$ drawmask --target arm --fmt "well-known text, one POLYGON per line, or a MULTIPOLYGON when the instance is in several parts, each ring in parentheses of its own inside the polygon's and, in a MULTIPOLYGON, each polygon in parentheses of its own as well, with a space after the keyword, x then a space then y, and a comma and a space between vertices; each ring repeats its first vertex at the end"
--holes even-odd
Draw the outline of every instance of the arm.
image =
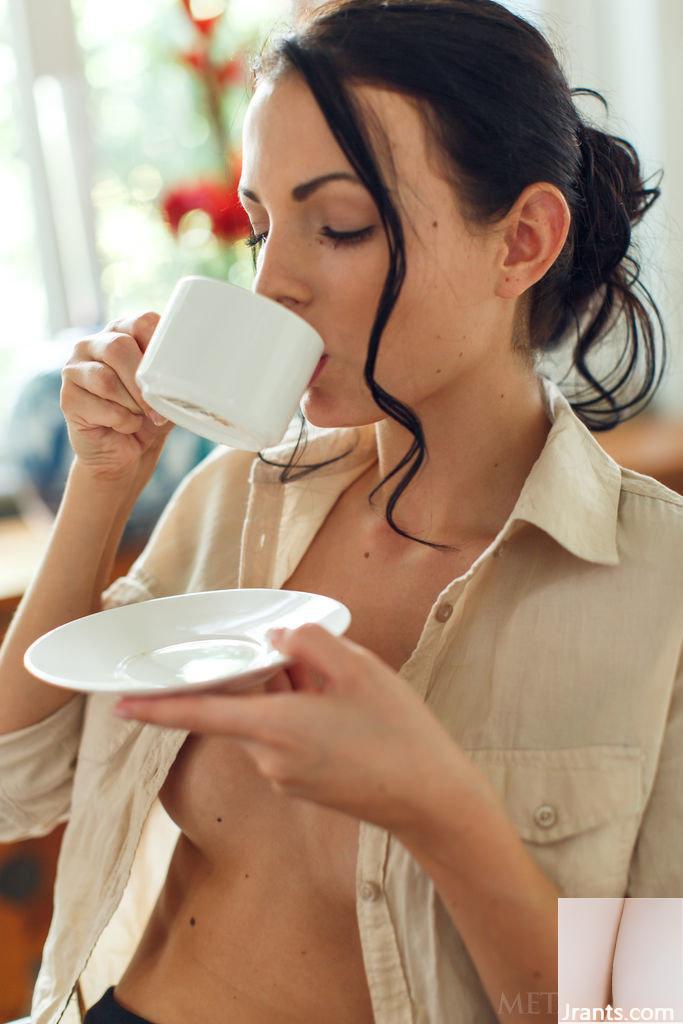
POLYGON ((29 674, 23 666, 23 656, 29 645, 42 634, 65 623, 99 610, 101 592, 107 583, 124 528, 139 492, 134 475, 127 486, 97 480, 82 470, 78 460, 74 460, 46 552, 40 567, 18 608, 0 651, 0 734, 6 734, 40 722, 71 700, 75 692, 50 686, 29 674))
MULTIPOLYGON (((79 341, 62 371, 60 405, 65 417, 70 442, 76 457, 71 466, 65 490, 42 564, 23 598, 0 651, 0 737, 15 734, 57 714, 73 697, 72 691, 56 689, 34 678, 23 667, 23 656, 32 642, 49 630, 99 610, 101 589, 107 582, 125 525, 139 494, 154 471, 171 424, 153 426, 153 410, 145 406, 134 376, 160 317, 150 312, 129 320, 111 322, 103 331, 79 341)), ((59 720, 59 724, 83 703, 80 699, 59 720)))
POLYGON ((630 865, 626 897, 682 898, 683 892, 683 759, 683 648, 681 648, 665 725, 663 729, 656 770, 641 823, 630 865))
POLYGON ((422 820, 409 830, 395 835, 431 877, 450 916, 463 939, 498 1019, 506 1024, 525 1024, 530 1019, 547 1024, 557 1021, 557 902, 560 892, 535 863, 509 821, 495 791, 468 758, 459 752, 462 764, 429 797, 430 805, 423 807, 422 820), (444 815, 444 807, 457 808, 457 814, 444 815))

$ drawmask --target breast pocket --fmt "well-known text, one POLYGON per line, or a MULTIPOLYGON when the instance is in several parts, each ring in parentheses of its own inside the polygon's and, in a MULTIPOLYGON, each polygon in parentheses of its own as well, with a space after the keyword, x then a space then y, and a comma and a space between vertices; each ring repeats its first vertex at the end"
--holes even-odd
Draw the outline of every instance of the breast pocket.
POLYGON ((644 807, 642 757, 639 747, 602 745, 549 750, 475 750, 466 752, 489 779, 498 793, 516 830, 539 865, 566 897, 616 896, 625 892, 630 861, 644 807))

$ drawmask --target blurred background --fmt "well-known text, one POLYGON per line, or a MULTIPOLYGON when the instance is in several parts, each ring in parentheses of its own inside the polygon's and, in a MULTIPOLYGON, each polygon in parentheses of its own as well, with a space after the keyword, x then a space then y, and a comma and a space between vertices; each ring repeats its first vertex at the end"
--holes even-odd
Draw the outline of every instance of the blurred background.
MULTIPOLYGON (((161 311, 178 277, 190 273, 208 274, 250 288, 253 278, 251 254, 243 242, 249 227, 234 194, 240 171, 241 126, 248 99, 246 62, 271 33, 287 26, 303 9, 303 4, 277 0, 0 0, 0 637, 38 565, 72 458, 59 406, 60 372, 76 341, 117 317, 150 309, 161 311)), ((683 2, 676 0, 511 0, 506 4, 541 27, 553 43, 572 85, 601 90, 611 107, 608 117, 594 100, 581 99, 581 107, 590 118, 635 143, 647 175, 663 167, 662 196, 636 233, 646 282, 663 312, 671 346, 671 365, 655 403, 639 416, 596 439, 622 464, 649 474, 683 493, 683 191, 683 2)), ((30 995, 50 917, 54 869, 62 828, 47 837, 0 848, 0 1021, 28 1013, 30 995)), ((213 446, 177 427, 127 527, 114 574, 125 573, 178 482, 213 446)), ((547 367, 559 379, 562 367, 547 367)))

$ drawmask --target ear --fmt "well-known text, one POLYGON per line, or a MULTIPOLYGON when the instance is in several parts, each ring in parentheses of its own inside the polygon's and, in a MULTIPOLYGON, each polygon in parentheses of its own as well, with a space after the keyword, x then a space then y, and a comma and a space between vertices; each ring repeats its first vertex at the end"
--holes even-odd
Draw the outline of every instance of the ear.
POLYGON ((571 222, 571 215, 566 199, 557 187, 549 183, 539 182, 526 187, 504 219, 502 229, 503 253, 499 266, 495 294, 502 298, 516 298, 541 279, 554 262, 564 246, 571 222))

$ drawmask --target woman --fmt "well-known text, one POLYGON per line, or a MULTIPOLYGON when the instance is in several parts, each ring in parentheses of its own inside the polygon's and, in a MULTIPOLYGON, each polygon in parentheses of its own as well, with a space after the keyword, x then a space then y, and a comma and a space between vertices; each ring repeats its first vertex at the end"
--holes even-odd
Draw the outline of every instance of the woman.
POLYGON ((637 267, 629 253, 630 229, 658 193, 641 182, 637 157, 630 145, 583 124, 547 42, 533 27, 489 0, 437 0, 416 4, 352 0, 322 7, 262 56, 244 126, 241 193, 253 227, 256 291, 290 307, 320 331, 329 359, 302 399, 305 419, 317 431, 301 451, 292 434, 263 454, 219 448, 183 481, 131 572, 102 592, 129 508, 151 474, 169 426, 150 423, 133 375, 158 319, 155 313, 119 322, 79 344, 64 372, 63 406, 76 455, 49 553, 19 611, 0 663, 4 838, 46 831, 67 816, 52 925, 34 998, 37 1024, 56 1023, 116 909, 133 884, 140 833, 158 799, 177 829, 177 843, 134 940, 106 960, 106 983, 88 1000, 87 1024, 103 1021, 376 1022, 383 1023, 555 1019, 557 896, 679 895, 683 880, 680 836, 682 585, 676 566, 683 534, 682 499, 650 479, 618 468, 586 429, 609 427, 650 400, 658 381, 653 323, 637 292, 637 267), (227 587, 272 587, 329 594, 349 605, 353 623, 343 638, 309 625, 275 642, 294 662, 257 692, 127 704, 53 693, 20 668, 25 646, 50 627, 103 607, 177 593, 227 587), (587 389, 570 404, 537 366, 566 336, 587 389), (596 369, 593 356, 616 321, 625 323, 627 363, 596 369))

